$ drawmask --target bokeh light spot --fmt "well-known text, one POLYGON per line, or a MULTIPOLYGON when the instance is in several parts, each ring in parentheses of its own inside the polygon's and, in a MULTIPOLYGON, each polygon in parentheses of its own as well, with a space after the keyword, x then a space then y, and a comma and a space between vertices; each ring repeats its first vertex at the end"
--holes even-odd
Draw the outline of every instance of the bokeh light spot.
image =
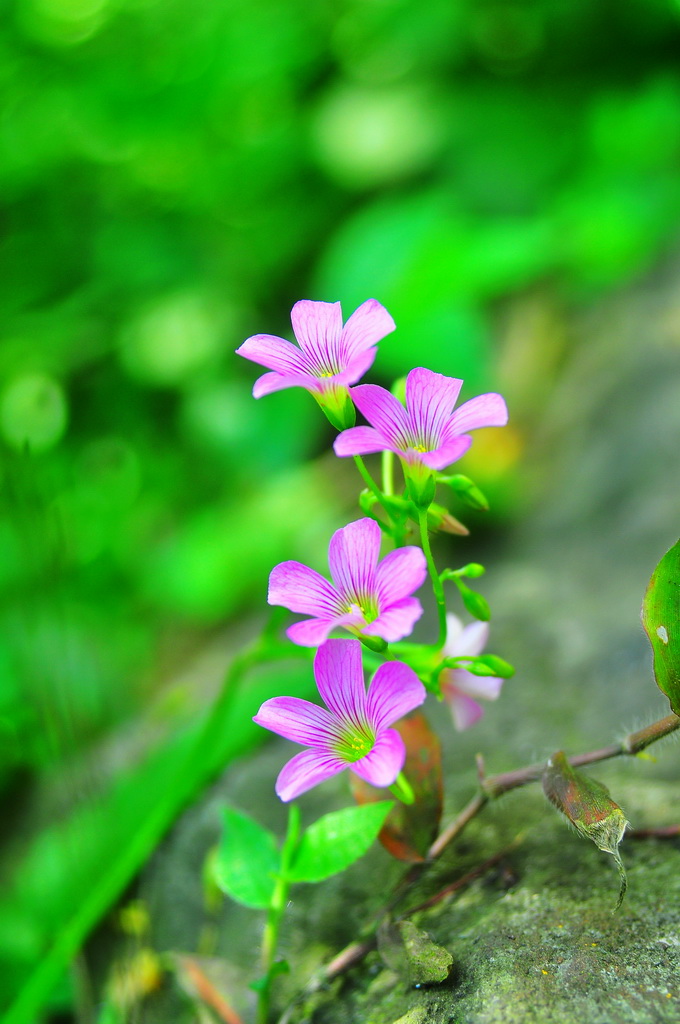
POLYGON ((53 447, 63 435, 67 424, 68 412, 67 400, 61 385, 54 379, 46 375, 36 373, 17 376, 7 384, 0 395, 0 431, 7 442, 18 450, 27 445, 31 450, 40 451, 53 447))
POLYGON ((156 385, 177 385, 217 354, 220 346, 220 325, 218 317, 201 294, 194 292, 185 292, 162 297, 144 309, 123 329, 120 340, 122 362, 132 377, 156 385))
POLYGON ((312 121, 312 135, 318 161, 330 175, 345 184, 356 186, 370 186, 405 177, 427 166, 439 146, 442 133, 436 105, 420 91, 407 86, 390 90, 368 89, 344 85, 336 88, 324 97, 312 121))

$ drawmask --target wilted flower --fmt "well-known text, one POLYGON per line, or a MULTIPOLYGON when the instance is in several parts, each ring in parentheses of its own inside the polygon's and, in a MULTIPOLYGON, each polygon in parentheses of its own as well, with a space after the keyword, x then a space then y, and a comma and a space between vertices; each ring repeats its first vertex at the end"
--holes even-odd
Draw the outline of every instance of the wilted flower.
MULTIPOLYGON (((450 706, 456 729, 460 731, 467 729, 483 716, 483 710, 475 698, 494 700, 498 699, 504 679, 488 676, 477 676, 462 668, 442 670, 439 678, 443 696, 450 706)), ((476 621, 465 626, 456 615, 449 613, 447 617, 447 638, 442 652, 445 657, 475 656, 482 653, 488 640, 489 627, 487 622, 476 621)))
POLYGON ((375 358, 377 342, 395 329, 394 321, 385 308, 374 299, 367 299, 349 318, 343 327, 341 304, 307 300, 297 301, 291 312, 292 327, 300 348, 280 337, 262 334, 250 337, 236 350, 238 354, 272 370, 256 380, 253 390, 255 398, 289 387, 300 386, 309 391, 339 430, 354 420, 354 410, 347 387, 359 380, 371 366, 375 358))
POLYGON ((405 761, 405 745, 398 732, 389 727, 425 701, 426 691, 413 670, 401 662, 387 662, 379 667, 366 693, 364 682, 360 642, 353 640, 328 640, 319 648, 314 661, 316 683, 327 708, 293 697, 278 697, 266 701, 254 717, 255 722, 285 738, 310 748, 295 755, 282 769, 276 783, 276 794, 284 801, 289 801, 348 767, 368 783, 379 788, 393 785, 405 761))
POLYGON ((351 523, 335 532, 329 544, 329 564, 332 583, 312 569, 296 561, 283 562, 272 570, 269 583, 268 603, 314 617, 290 626, 286 633, 292 641, 303 646, 316 646, 325 641, 333 629, 342 627, 354 633, 394 642, 410 634, 422 611, 420 602, 411 596, 423 583, 427 573, 426 561, 421 548, 410 546, 395 549, 379 561, 381 537, 380 526, 373 520, 366 518, 351 523))
POLYGON ((473 442, 466 432, 482 427, 506 425, 508 416, 505 401, 498 393, 487 393, 469 400, 453 412, 463 381, 422 368, 414 368, 408 375, 406 382, 406 408, 390 392, 376 385, 359 385, 351 390, 353 402, 372 426, 356 426, 345 430, 335 439, 334 450, 338 456, 362 455, 385 450, 393 451, 400 457, 406 476, 418 487, 435 471, 440 471, 461 457, 473 442))

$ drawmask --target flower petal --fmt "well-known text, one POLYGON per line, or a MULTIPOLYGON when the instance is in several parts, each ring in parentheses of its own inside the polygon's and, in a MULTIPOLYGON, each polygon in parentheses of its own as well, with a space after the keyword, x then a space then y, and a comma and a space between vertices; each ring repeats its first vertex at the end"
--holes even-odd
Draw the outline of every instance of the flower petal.
POLYGON ((423 703, 426 698, 426 690, 413 669, 401 662, 385 662, 378 668, 370 684, 367 699, 368 721, 377 734, 423 703))
POLYGON ((253 386, 253 397, 257 399, 266 395, 286 388, 299 386, 309 390, 317 390, 314 378, 307 374, 285 375, 273 371, 263 375, 256 380, 253 386))
POLYGON ((330 618, 312 618, 292 625, 285 631, 291 641, 301 646, 312 647, 318 647, 327 639, 332 631, 338 628, 347 628, 354 626, 360 629, 365 625, 365 618, 358 609, 352 612, 330 618))
POLYGON ((488 393, 476 397, 466 402, 455 411, 449 421, 445 440, 449 440, 456 434, 463 434, 472 429, 493 426, 505 426, 508 421, 508 411, 505 401, 501 395, 496 393, 488 393))
POLYGON ((427 565, 425 557, 421 549, 415 546, 406 546, 392 551, 378 563, 375 577, 379 603, 381 610, 414 593, 423 583, 427 575, 427 565))
POLYGON ((341 722, 364 723, 366 719, 366 695, 362 665, 361 644, 358 640, 329 639, 318 649, 314 662, 314 672, 319 693, 329 709, 341 722))
POLYGON ((439 447, 429 452, 419 453, 420 460, 432 470, 440 471, 444 469, 452 463, 462 457, 472 444, 472 439, 466 435, 451 438, 439 447))
POLYGON ((444 693, 445 698, 449 704, 452 714, 456 731, 462 731, 470 727, 482 717, 484 713, 483 708, 475 701, 471 698, 456 691, 450 694, 444 693))
POLYGON ((406 410, 394 395, 378 385, 367 384, 354 387, 350 392, 353 400, 358 409, 367 420, 382 436, 387 441, 389 446, 395 445, 399 448, 408 431, 408 420, 406 410))
POLYGON ((333 583, 340 596, 346 600, 357 601, 357 598, 374 596, 375 590, 375 573, 380 553, 381 531, 377 522, 367 517, 348 524, 334 533, 329 544, 329 566, 333 583))
POLYGON ((317 647, 325 641, 334 627, 333 619, 323 618, 311 618, 291 625, 285 632, 292 642, 300 646, 309 647, 317 647))
POLYGON ((386 729, 378 738, 371 752, 367 755, 349 766, 353 772, 370 784, 379 788, 389 786, 393 784, 403 767, 406 755, 404 743, 399 733, 392 729, 386 729))
POLYGON ((347 767, 346 763, 334 756, 325 754, 315 750, 306 750, 297 754, 283 767, 276 781, 275 790, 280 799, 285 802, 292 800, 320 783, 337 774, 347 767))
POLYGON ((270 699, 264 702, 253 719, 256 723, 285 738, 294 742, 323 749, 338 738, 338 729, 336 720, 329 711, 301 698, 283 696, 270 699))
POLYGON ((269 577, 268 604, 284 606, 292 611, 324 618, 334 618, 340 610, 339 595, 330 582, 314 570, 297 561, 286 561, 274 567, 269 577))
POLYGON ((329 379, 336 385, 341 385, 348 386, 356 383, 370 368, 374 361, 377 350, 373 347, 359 353, 345 364, 341 364, 340 372, 339 372, 329 379))
POLYGON ((306 374, 310 372, 310 366, 303 352, 290 342, 280 337, 260 334, 248 338, 235 352, 241 356, 284 375, 306 374))
POLYGON ((449 656, 459 656, 468 655, 475 656, 481 654, 488 642, 489 634, 489 622, 475 621, 458 630, 457 635, 449 643, 449 615, 447 615, 447 640, 443 651, 449 656))
POLYGON ((344 358, 348 362, 355 358, 357 354, 376 345, 386 335, 394 331, 396 326, 393 319, 386 309, 376 299, 368 299, 354 311, 347 321, 342 332, 341 343, 341 348, 344 358))
POLYGON ((295 335, 311 366, 318 370, 326 372, 336 372, 339 368, 338 363, 342 325, 341 304, 307 300, 301 300, 296 302, 291 312, 291 321, 295 335))
POLYGON ((461 619, 455 613, 450 612, 446 614, 446 624, 447 628, 446 639, 443 649, 443 655, 453 657, 458 653, 458 640, 464 629, 464 625, 461 619))
POLYGON ((442 675, 449 678, 444 678, 443 685, 449 684, 458 692, 467 696, 492 701, 498 699, 504 682, 503 678, 487 676, 477 676, 465 669, 446 670, 442 675))
POLYGON ((451 415, 463 383, 461 379, 449 377, 423 368, 414 368, 409 372, 406 383, 406 399, 409 421, 415 437, 432 449, 439 447, 441 443, 444 429, 451 415))
POLYGON ((383 611, 374 621, 362 628, 361 632, 368 636, 379 636, 389 643, 398 641, 410 635, 415 624, 423 613, 423 609, 418 598, 406 598, 394 603, 383 611))
MULTIPOLYGON (((373 427, 360 426, 346 429, 337 436, 333 445, 335 453, 338 457, 369 454, 385 450, 395 450, 393 446, 373 427)), ((355 388, 349 392, 353 396, 355 388)))

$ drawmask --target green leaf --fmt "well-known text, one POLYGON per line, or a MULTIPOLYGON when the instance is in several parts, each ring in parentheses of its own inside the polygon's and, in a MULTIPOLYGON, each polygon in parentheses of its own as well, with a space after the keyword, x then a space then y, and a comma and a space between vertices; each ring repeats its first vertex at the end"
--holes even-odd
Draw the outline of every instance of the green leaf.
POLYGON ((618 848, 629 823, 620 807, 613 801, 604 785, 575 770, 562 751, 558 751, 548 761, 542 777, 543 788, 546 796, 557 810, 561 812, 583 837, 592 840, 600 850, 613 856, 619 871, 621 884, 616 909, 620 907, 627 888, 626 874, 618 848))
POLYGON ((339 873, 366 853, 376 838, 389 812, 393 806, 393 801, 382 801, 378 803, 348 808, 325 815, 310 826, 303 835, 289 873, 290 880, 294 882, 317 882, 339 873))
POLYGON ((128 769, 64 820, 41 832, 26 851, 0 901, 0 925, 3 965, 0 972, 2 1024, 33 1024, 89 932, 133 878, 179 813, 229 761, 254 746, 263 733, 250 719, 263 700, 280 692, 282 672, 287 674, 286 691, 297 696, 309 696, 309 669, 292 664, 238 689, 240 673, 258 662, 257 650, 235 659, 230 672, 231 682, 205 715, 165 739, 141 764, 128 769), (10 953, 6 942, 12 935, 16 939, 10 953))
POLYGON ((246 814, 231 808, 226 808, 223 813, 224 828, 214 867, 216 882, 223 892, 239 903, 254 909, 265 909, 270 905, 275 883, 275 875, 280 869, 280 859, 275 836, 246 814))
POLYGON ((642 609, 642 622, 653 650, 655 679, 660 689, 669 699, 672 711, 680 715, 680 539, 662 558, 653 573, 646 591, 642 609))

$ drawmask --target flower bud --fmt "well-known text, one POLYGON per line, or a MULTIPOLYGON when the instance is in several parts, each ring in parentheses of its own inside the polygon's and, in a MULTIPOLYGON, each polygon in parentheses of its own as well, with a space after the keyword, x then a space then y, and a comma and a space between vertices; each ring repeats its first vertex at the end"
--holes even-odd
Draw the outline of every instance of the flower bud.
POLYGON ((447 484, 462 501, 471 508, 478 510, 488 511, 489 507, 488 501, 483 493, 472 480, 462 474, 457 474, 453 476, 439 476, 439 481, 447 484))
POLYGON ((435 532, 440 531, 460 536, 469 536, 469 530, 444 507, 433 502, 428 509, 428 527, 431 532, 435 532))
POLYGON ((491 654, 484 654, 486 655, 476 656, 469 664, 464 666, 470 673, 479 676, 488 676, 500 678, 511 678, 515 673, 515 669, 510 663, 499 657, 491 654))
POLYGON ((491 617, 490 607, 487 601, 482 595, 463 584, 460 578, 455 577, 455 581, 461 596, 462 601, 467 611, 477 619, 483 621, 489 621, 491 617))
POLYGON ((484 575, 486 571, 485 567, 478 563, 468 563, 460 569, 455 571, 457 576, 469 578, 478 578, 484 575))

